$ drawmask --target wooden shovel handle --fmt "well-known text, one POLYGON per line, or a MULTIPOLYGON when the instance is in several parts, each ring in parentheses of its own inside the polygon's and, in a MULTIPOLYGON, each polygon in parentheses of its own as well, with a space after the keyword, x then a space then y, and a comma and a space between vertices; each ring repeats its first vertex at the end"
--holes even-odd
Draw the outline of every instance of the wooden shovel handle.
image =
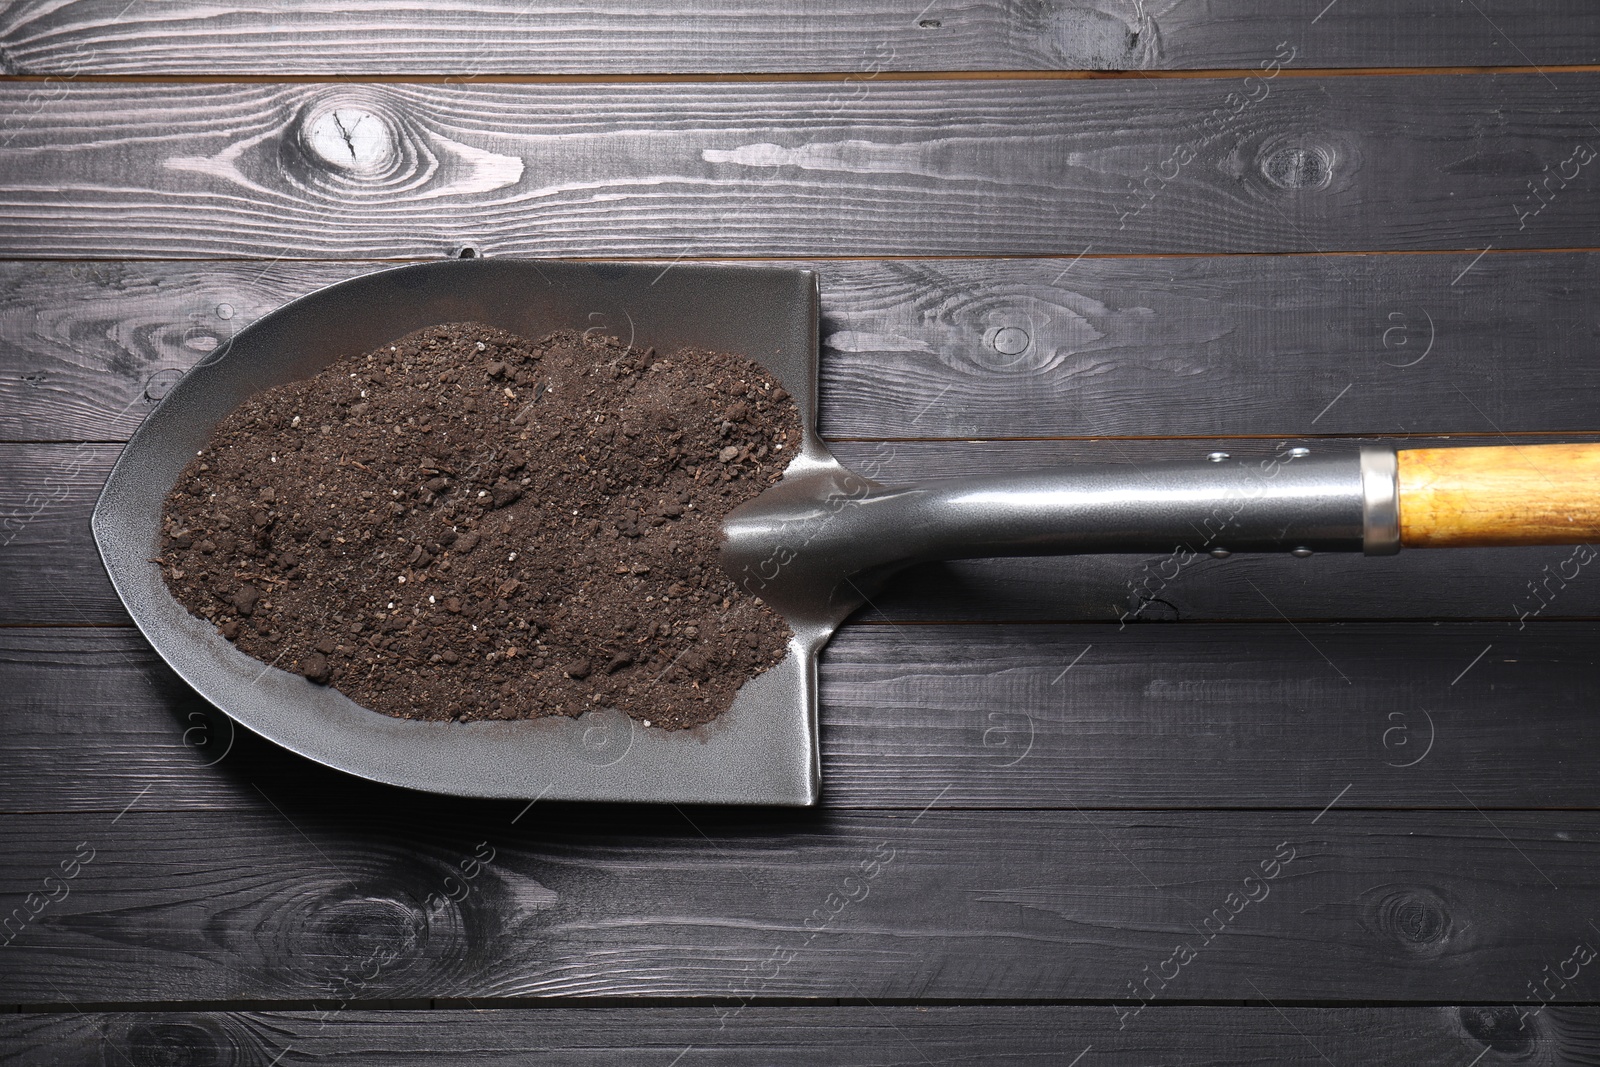
POLYGON ((1401 545, 1408 547, 1445 547, 1578 544, 1600 539, 1600 443, 1400 450, 1397 455, 1401 545))

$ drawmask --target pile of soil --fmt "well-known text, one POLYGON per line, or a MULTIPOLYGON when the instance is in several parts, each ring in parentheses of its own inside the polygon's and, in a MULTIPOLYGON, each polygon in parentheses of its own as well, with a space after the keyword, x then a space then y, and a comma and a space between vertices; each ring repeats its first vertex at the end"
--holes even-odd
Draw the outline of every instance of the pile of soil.
POLYGON ((433 326, 366 354, 340 360, 314 377, 257 394, 223 420, 167 496, 160 563, 172 595, 251 656, 335 687, 366 708, 404 718, 437 720, 512 719, 617 707, 648 725, 675 728, 706 722, 727 708, 741 684, 781 659, 789 633, 781 617, 737 586, 718 566, 721 517, 777 480, 801 440, 796 405, 756 363, 742 356, 690 349, 662 356, 609 337, 563 330, 532 342, 480 323, 433 326))

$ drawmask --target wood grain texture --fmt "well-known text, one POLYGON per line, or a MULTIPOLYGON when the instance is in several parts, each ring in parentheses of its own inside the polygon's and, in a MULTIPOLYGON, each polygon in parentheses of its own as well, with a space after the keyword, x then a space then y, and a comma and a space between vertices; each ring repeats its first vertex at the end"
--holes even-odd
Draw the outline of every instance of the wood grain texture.
POLYGON ((129 622, 96 554, 88 518, 120 447, 83 444, 67 445, 0 445, 0 589, 0 624, 43 620, 74 625, 129 622))
MULTIPOLYGON (((823 658, 820 674, 825 804, 834 809, 933 808, 1298 808, 1314 814, 1348 786, 1342 806, 1377 809, 1600 808, 1600 682, 1592 667, 1597 624, 1539 623, 1521 631, 1503 625, 1447 623, 1288 626, 1279 624, 1175 626, 847 626, 823 658)), ((153 785, 147 806, 241 812, 266 810, 251 783, 290 782, 329 811, 365 807, 424 815, 436 802, 322 769, 232 725, 167 669, 130 629, 0 629, 0 691, 11 694, 0 812, 119 811, 140 790, 153 785)), ((470 821, 482 804, 459 809, 470 821)))
MULTIPOLYGON (((760 998, 1103 1000, 1255 1001, 1533 1002, 1540 978, 1596 936, 1589 926, 1600 881, 1600 814, 1585 812, 1356 812, 1336 808, 1314 823, 1315 812, 795 812, 537 807, 513 827, 514 804, 410 815, 362 806, 328 810, 287 782, 259 783, 273 805, 249 813, 163 812, 153 790, 123 814, 16 816, 0 827, 10 861, 0 873, 0 915, 14 917, 0 1002, 22 1004, 450 998, 675 997, 760 998), (78 874, 42 906, 27 899, 73 856, 78 874), (1162 967, 1185 944, 1195 958, 1162 967)), ((1551 994, 1568 1002, 1593 1002, 1593 967, 1551 994)), ((1106 1028, 1116 1029, 1118 1011, 1105 1007, 1106 1028)))
MULTIPOLYGON (((1600 431, 1600 363, 1584 357, 1596 334, 1591 307, 1600 287, 1600 254, 1491 253, 1487 255, 1405 255, 933 261, 799 261, 819 271, 823 285, 822 429, 829 437, 924 438, 1407 434, 1600 431)), ((317 287, 384 267, 384 263, 0 263, 0 440, 124 440, 181 372, 261 315, 317 287)))
POLYGON ((824 432, 837 437, 1073 437, 1578 432, 1600 429, 1600 368, 1587 355, 1594 334, 1592 298, 1600 289, 1600 258, 1590 253, 1489 254, 1077 259, 816 264, 823 279, 822 381, 824 432))
MULTIPOLYGON (((861 618, 868 621, 921 622, 1071 621, 1130 622, 1455 618, 1508 620, 1600 618, 1600 573, 1566 546, 1402 553, 1385 559, 1330 552, 1305 561, 1281 554, 1176 560, 1167 556, 1072 556, 948 562, 912 568, 875 596, 861 618)), ((88 521, 105 478, 121 449, 117 444, 0 444, 0 588, 0 624, 128 624, 128 619, 98 560, 88 521)), ((1273 456, 1292 446, 1352 448, 1355 442, 1311 439, 1188 439, 1184 440, 975 442, 965 441, 840 442, 834 449, 844 462, 885 482, 913 484, 971 474, 1047 469, 1064 464, 1113 461, 1139 464, 1189 458, 1222 449, 1241 458, 1273 456)))
POLYGON ((754 3, 724 3, 698 10, 656 2, 573 7, 505 0, 442 3, 305 3, 282 9, 218 9, 187 0, 123 11, 118 0, 17 0, 0 24, 7 73, 70 75, 297 74, 351 75, 841 71, 867 78, 881 70, 1174 69, 1252 67, 1286 39, 1298 43, 1309 66, 1557 65, 1600 61, 1594 8, 1575 0, 1528 5, 1502 0, 1442 7, 1347 0, 1322 11, 1322 4, 1240 0, 1223 4, 1150 6, 1113 0, 1025 6, 992 0, 957 5, 910 0, 829 0, 782 12, 754 3))
POLYGON ((5 347, 0 360, 0 435, 6 440, 124 441, 183 373, 245 325, 314 288, 382 267, 374 262, 357 266, 289 263, 226 264, 214 267, 189 264, 118 263, 0 264, 0 335, 5 347))
MULTIPOLYGON (((0 775, 0 1001, 50 1013, 0 1016, 0 1062, 189 1063, 688 1062, 1600 1063, 1597 968, 1554 978, 1600 937, 1600 734, 1592 651, 1600 591, 1566 552, 1531 549, 1352 558, 1208 560, 1167 577, 1160 559, 973 561, 911 572, 832 646, 822 668, 827 808, 790 812, 489 804, 416 796, 319 769, 227 724, 124 626, 0 627, 6 773, 0 775), (469 1005, 599 998, 605 1010, 337 1012, 78 1012, 93 1005, 469 1005), (1268 619, 1188 626, 913 624, 942 619, 1107 619, 1268 619), (1388 615, 1434 620, 1347 625, 1303 620, 1388 615), (684 998, 700 1007, 618 1007, 633 997, 684 998), (1078 1005, 901 1005, 996 999, 1078 1005)), ((87 541, 86 512, 119 444, 182 371, 240 327, 303 291, 387 259, 476 253, 638 257, 1043 256, 1039 260, 825 260, 824 428, 850 462, 908 480, 1117 455, 1133 463, 1213 448, 1244 453, 1360 435, 1433 445, 1439 433, 1518 443, 1596 433, 1592 255, 1504 251, 1599 245, 1594 76, 1293 77, 1312 66, 1595 63, 1597 15, 1571 0, 1549 4, 1169 3, 829 0, 802 10, 528 7, 519 0, 223 9, 102 0, 23 0, 0 12, 0 75, 585 74, 837 71, 846 80, 602 85, 0 84, 0 256, 123 262, 0 264, 0 493, 0 622, 123 622, 87 541), (881 71, 1258 68, 1266 62, 1290 75, 1164 80, 891 81, 881 71), (1202 252, 1207 258, 1096 259, 1117 252, 1202 252), (1335 256, 1353 248, 1447 255, 1335 256), (126 257, 251 261, 126 263, 126 257)))
POLYGON ((443 1062, 520 1067, 539 1054, 598 1067, 672 1061, 728 1067, 890 1064, 918 1062, 973 1064, 1061 1064, 1090 1050, 1095 1067, 1145 1067, 1154 1061, 1195 1067, 1237 1067, 1241 1064, 1311 1065, 1324 1062, 1392 1067, 1439 1063, 1502 1062, 1503 1057, 1523 1055, 1553 1067, 1593 1063, 1600 1046, 1600 1009, 1554 1005, 1524 1022, 1516 1005, 1377 1008, 1149 1007, 1125 1031, 1107 1026, 1107 1007, 937 1006, 747 1007, 726 1026, 719 1008, 634 1008, 586 1009, 290 1012, 100 1012, 0 1017, 0 1047, 16 1067, 123 1062, 200 1064, 333 1063, 348 1067, 422 1067, 443 1062))
MULTIPOLYGON (((1600 445, 1567 443, 1514 446, 1507 445, 1466 448, 1403 449, 1398 452, 1401 539, 1403 546, 1423 548, 1522 545, 1583 545, 1600 537, 1600 445)), ((1577 565, 1593 561, 1593 551, 1577 565)))
POLYGON ((576 256, 1075 255, 1081 252, 1253 252, 1578 247, 1600 245, 1600 207, 1591 147, 1595 81, 1581 74, 1415 77, 876 82, 860 93, 841 83, 443 86, 405 85, 4 84, 0 109, 15 116, 0 152, 1 255, 21 256, 337 258, 427 256, 467 243, 496 254, 576 256))

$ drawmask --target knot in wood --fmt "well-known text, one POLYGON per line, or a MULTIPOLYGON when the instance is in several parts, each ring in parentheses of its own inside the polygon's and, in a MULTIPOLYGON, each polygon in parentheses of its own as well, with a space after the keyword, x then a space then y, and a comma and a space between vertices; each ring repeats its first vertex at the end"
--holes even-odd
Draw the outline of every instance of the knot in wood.
POLYGON ((959 305, 939 313, 931 331, 925 327, 915 331, 955 370, 972 375, 1040 375, 1052 371, 1067 358, 1105 336, 1090 318, 1108 314, 1108 309, 1068 292, 1000 284, 966 296, 959 305), (981 342, 974 344, 971 337, 980 331, 981 342))
POLYGON ((1332 153, 1320 146, 1288 145, 1271 150, 1264 154, 1260 164, 1262 173, 1271 184, 1282 189, 1295 190, 1324 188, 1331 182, 1333 167, 1332 153))
POLYGON ((1459 1015, 1463 1030, 1488 1048, 1505 1055, 1523 1055, 1531 1051, 1535 1038, 1533 1030, 1521 1009, 1511 1006, 1471 1006, 1459 1008, 1459 1015))
POLYGON ((306 938, 314 944, 312 951, 352 960, 373 961, 388 967, 418 954, 428 940, 428 919, 421 910, 391 897, 372 895, 327 902, 317 910, 306 932, 306 938))
POLYGON ((180 1063, 186 1067, 229 1067, 241 1061, 236 1052, 236 1041, 222 1029, 215 1019, 204 1016, 194 1016, 135 1022, 120 1039, 120 1056, 107 1053, 106 1063, 131 1063, 138 1067, 162 1067, 180 1063))
POLYGON ((352 105, 319 106, 306 114, 300 134, 310 157, 330 169, 355 178, 377 179, 387 173, 397 155, 398 134, 393 124, 376 110, 352 105))
POLYGON ((1371 931, 1386 942, 1397 945, 1411 955, 1432 956, 1441 953, 1451 933, 1452 920, 1445 902, 1434 891, 1421 887, 1380 887, 1366 895, 1366 924, 1371 931))
POLYGON ((1024 353, 1030 343, 1030 338, 1026 330, 1012 326, 1003 326, 990 331, 985 338, 985 343, 996 352, 1009 357, 1024 353))
MULTIPOLYGON (((152 401, 158 401, 165 397, 172 387, 182 376, 183 372, 174 368, 164 368, 153 372, 146 378, 143 391, 145 397, 152 401)), ((203 350, 208 351, 217 346, 213 344, 203 350)))
POLYGON ((1133 5, 1133 18, 1130 22, 1121 10, 1101 10, 1102 7, 1124 6, 1087 3, 1041 5, 1040 28, 1047 34, 1052 51, 1078 69, 1105 70, 1130 70, 1151 68, 1160 55, 1160 37, 1155 19, 1145 12, 1143 5, 1133 5))

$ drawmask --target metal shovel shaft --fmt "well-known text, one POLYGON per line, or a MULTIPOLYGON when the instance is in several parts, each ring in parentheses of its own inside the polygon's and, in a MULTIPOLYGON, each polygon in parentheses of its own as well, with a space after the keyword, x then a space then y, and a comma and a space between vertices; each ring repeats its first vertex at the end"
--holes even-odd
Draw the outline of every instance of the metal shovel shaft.
POLYGON ((834 626, 892 573, 914 563, 945 559, 1051 554, 1160 552, 1361 551, 1383 555, 1398 548, 1393 449, 1370 446, 1354 451, 1313 454, 1303 448, 1259 461, 1237 461, 1219 453, 1203 461, 1132 465, 1077 465, 1043 472, 975 477, 908 488, 877 487, 840 468, 788 480, 728 517, 723 558, 728 571, 795 621, 834 626))

